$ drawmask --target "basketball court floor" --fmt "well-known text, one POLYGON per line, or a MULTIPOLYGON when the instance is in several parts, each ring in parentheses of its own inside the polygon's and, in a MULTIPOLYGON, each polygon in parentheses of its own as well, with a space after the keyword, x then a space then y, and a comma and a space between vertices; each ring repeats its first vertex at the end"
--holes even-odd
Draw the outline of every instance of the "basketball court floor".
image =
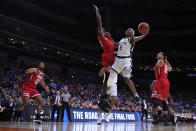
POLYGON ((106 123, 102 123, 101 125, 97 125, 96 122, 73 122, 69 123, 65 122, 46 122, 41 125, 36 124, 32 122, 0 122, 0 131, 196 131, 196 123, 194 124, 187 124, 189 123, 182 124, 178 124, 175 126, 169 126, 165 127, 165 126, 161 124, 159 125, 153 125, 149 122, 150 123, 146 123, 128 122, 124 123, 118 122, 112 122, 108 124, 106 123))

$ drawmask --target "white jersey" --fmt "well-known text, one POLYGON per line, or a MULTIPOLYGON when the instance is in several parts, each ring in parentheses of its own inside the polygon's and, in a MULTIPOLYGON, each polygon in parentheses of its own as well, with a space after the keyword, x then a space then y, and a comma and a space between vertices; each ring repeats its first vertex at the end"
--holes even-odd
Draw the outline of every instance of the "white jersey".
POLYGON ((132 55, 132 52, 134 47, 134 43, 130 43, 130 41, 129 43, 130 37, 126 37, 128 38, 122 38, 119 43, 118 51, 117 52, 117 56, 128 57, 132 55))

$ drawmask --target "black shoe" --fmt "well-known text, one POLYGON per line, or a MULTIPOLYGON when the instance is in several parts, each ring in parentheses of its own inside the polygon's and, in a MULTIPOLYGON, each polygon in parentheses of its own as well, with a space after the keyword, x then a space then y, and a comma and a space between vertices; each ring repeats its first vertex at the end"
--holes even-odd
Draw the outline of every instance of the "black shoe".
POLYGON ((176 125, 176 121, 175 123, 173 120, 172 125, 176 125))
POLYGON ((42 124, 42 122, 41 118, 39 114, 37 114, 36 119, 32 121, 38 124, 42 124))
POLYGON ((142 100, 139 96, 135 96, 136 104, 137 106, 141 106, 142 102, 142 100))
POLYGON ((152 122, 152 124, 156 124, 155 125, 159 123, 159 120, 158 119, 154 119, 152 122))
POLYGON ((12 121, 19 121, 21 117, 21 112, 19 111, 15 111, 14 115, 13 116, 12 121))
POLYGON ((164 121, 164 126, 169 126, 169 125, 168 121, 164 121))
POLYGON ((164 114, 164 124, 165 126, 169 126, 168 119, 166 114, 164 114))

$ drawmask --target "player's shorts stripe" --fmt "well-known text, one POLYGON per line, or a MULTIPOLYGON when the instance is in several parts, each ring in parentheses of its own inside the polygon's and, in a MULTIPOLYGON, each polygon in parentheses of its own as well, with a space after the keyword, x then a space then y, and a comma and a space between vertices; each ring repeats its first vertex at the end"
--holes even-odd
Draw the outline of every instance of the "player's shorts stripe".
POLYGON ((40 94, 35 94, 37 95, 33 95, 32 98, 36 96, 40 96, 40 94))
POLYGON ((161 99, 159 100, 166 101, 167 103, 168 100, 164 98, 160 97, 162 96, 158 94, 152 94, 151 97, 154 98, 161 99))
POLYGON ((118 73, 115 69, 111 68, 110 69, 112 70, 118 74, 118 73))
POLYGON ((124 71, 127 67, 126 67, 122 70, 124 71))

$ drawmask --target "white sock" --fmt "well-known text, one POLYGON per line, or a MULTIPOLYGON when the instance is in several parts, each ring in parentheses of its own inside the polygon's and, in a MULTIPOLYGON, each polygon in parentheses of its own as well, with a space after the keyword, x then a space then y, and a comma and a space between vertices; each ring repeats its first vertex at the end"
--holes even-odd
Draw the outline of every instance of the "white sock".
POLYGON ((138 93, 137 92, 133 95, 136 97, 139 97, 138 93))
POLYGON ((110 114, 111 113, 107 113, 106 116, 109 116, 110 114))

